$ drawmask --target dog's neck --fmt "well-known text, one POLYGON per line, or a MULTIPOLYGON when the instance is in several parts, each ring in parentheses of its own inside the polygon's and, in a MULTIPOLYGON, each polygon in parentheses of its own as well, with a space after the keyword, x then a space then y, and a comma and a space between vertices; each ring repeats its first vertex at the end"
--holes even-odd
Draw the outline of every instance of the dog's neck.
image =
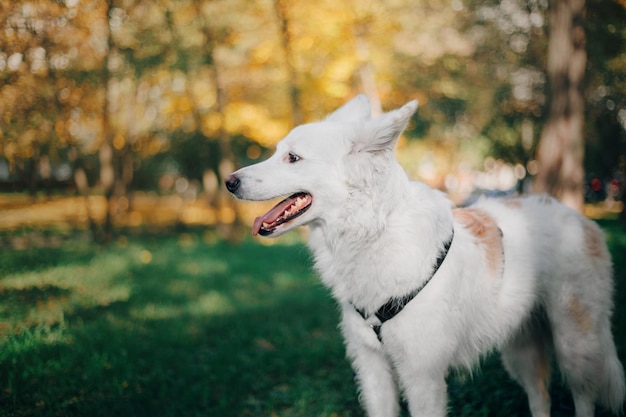
POLYGON ((311 224, 309 244, 315 258, 315 265, 323 280, 340 302, 347 301, 366 311, 372 312, 391 297, 403 296, 427 280, 436 259, 452 230, 452 205, 446 196, 420 183, 410 182, 402 171, 401 174, 391 173, 394 178, 382 189, 368 191, 368 195, 353 194, 341 210, 342 215, 311 224))

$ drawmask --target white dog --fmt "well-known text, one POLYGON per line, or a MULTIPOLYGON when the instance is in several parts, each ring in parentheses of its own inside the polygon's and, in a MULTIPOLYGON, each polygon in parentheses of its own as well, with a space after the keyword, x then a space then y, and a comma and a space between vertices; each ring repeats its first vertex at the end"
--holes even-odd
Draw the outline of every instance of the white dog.
POLYGON ((226 186, 238 199, 265 200, 291 195, 255 221, 252 232, 264 236, 277 236, 303 224, 310 227, 309 244, 320 276, 342 308, 341 330, 359 383, 363 405, 370 417, 396 416, 399 412, 398 396, 403 392, 412 416, 438 417, 446 415, 446 376, 452 367, 473 367, 481 355, 499 347, 506 369, 526 390, 533 417, 550 416, 549 381, 552 354, 573 393, 577 417, 593 417, 595 401, 618 412, 625 396, 624 371, 617 357, 610 326, 613 287, 611 260, 601 230, 592 222, 546 195, 501 200, 483 199, 470 208, 453 208, 447 197, 421 183, 410 181, 394 157, 394 145, 418 106, 416 101, 371 120, 368 99, 360 95, 330 115, 325 121, 298 126, 278 144, 274 155, 265 161, 239 170, 226 178, 226 186))

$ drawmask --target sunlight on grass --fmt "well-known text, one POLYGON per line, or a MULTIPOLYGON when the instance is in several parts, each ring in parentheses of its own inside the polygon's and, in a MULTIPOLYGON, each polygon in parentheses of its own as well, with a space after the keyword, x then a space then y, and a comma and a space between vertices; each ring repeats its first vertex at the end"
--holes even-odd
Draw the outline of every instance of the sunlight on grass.
POLYGON ((279 271, 272 274, 272 284, 277 288, 281 290, 288 290, 298 285, 297 281, 294 281, 294 277, 293 277, 292 273, 287 272, 283 271, 279 271))
POLYGON ((90 262, 83 264, 65 265, 6 275, 2 280, 2 292, 8 295, 8 300, 1 304, 2 320, 2 333, 14 333, 33 326, 42 325, 51 326, 65 323, 66 316, 79 310, 96 306, 107 306, 116 302, 127 301, 131 294, 130 284, 120 279, 131 266, 131 258, 113 253, 94 257, 90 262))
POLYGON ((63 344, 71 344, 72 340, 68 334, 65 326, 52 327, 42 324, 31 328, 22 330, 18 333, 3 338, 2 349, 0 352, 0 363, 13 355, 26 354, 37 349, 41 348, 41 346, 49 346, 63 344))
MULTIPOLYGON (((180 410, 193 414, 232 416, 251 415, 241 410, 245 393, 255 386, 273 386, 277 371, 299 368, 308 361, 303 338, 326 341, 328 330, 319 330, 321 317, 317 313, 286 323, 299 317, 298 311, 314 312, 320 287, 308 268, 308 256, 301 245, 274 246, 270 248, 248 242, 233 247, 206 234, 187 234, 150 238, 119 237, 111 246, 68 244, 59 249, 36 248, 0 254, 1 259, 12 260, 4 263, 0 304, 0 387, 0 416, 8 415, 1 410, 15 410, 24 415, 52 416, 59 415, 187 415, 180 410), (259 375, 241 375, 241 370, 269 355, 279 360, 259 375), (276 352, 292 345, 296 348, 284 358, 276 352), (220 392, 219 386, 229 387, 229 396, 220 392), (301 358, 290 365, 288 356, 301 358)), ((330 330, 337 335, 336 323, 331 321, 330 330)))
POLYGON ((235 311, 235 307, 229 299, 216 291, 212 291, 202 295, 198 299, 194 300, 189 307, 189 311, 197 315, 214 315, 232 313, 235 311))
POLYGON ((138 309, 132 309, 130 312, 131 317, 135 319, 146 320, 159 320, 198 316, 221 315, 232 313, 235 311, 235 306, 228 298, 216 291, 211 291, 207 293, 199 295, 198 297, 183 305, 169 304, 161 304, 150 303, 138 309))
POLYGON ((193 261, 182 263, 177 266, 177 271, 181 273, 196 276, 201 275, 209 273, 214 274, 226 274, 229 267, 227 263, 223 261, 214 259, 204 259, 202 260, 193 261))
MULTIPOLYGON (((75 229, 88 230, 88 214, 97 224, 103 224, 106 212, 106 199, 102 196, 94 195, 87 198, 72 196, 50 196, 43 200, 20 194, 18 195, 3 195, 0 199, 0 209, 3 213, 0 217, 0 230, 16 230, 22 228, 44 229, 51 228, 69 230, 75 229)), ((114 222, 119 227, 165 226, 179 224, 194 226, 202 226, 215 225, 218 221, 229 224, 234 221, 236 214, 232 207, 224 206, 216 209, 204 198, 189 200, 179 195, 159 195, 155 193, 136 191, 133 195, 131 207, 126 197, 112 199, 111 206, 118 209, 114 222)), ((242 203, 236 200, 237 212, 245 224, 251 225, 255 217, 272 207, 272 202, 250 202, 242 203)), ((21 244, 18 239, 14 244, 18 244, 20 249, 27 249, 29 245, 21 244)), ((265 242, 271 244, 271 239, 265 242)))

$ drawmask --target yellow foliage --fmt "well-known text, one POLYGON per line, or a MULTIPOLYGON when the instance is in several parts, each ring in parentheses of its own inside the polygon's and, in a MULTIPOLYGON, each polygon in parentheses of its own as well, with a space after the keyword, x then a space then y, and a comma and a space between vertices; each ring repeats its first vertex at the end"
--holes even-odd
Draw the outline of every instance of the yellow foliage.
POLYGON ((230 134, 242 134, 260 144, 264 146, 269 146, 274 144, 280 140, 289 130, 287 122, 278 120, 272 118, 267 108, 254 104, 243 102, 236 102, 228 105, 224 111, 225 129, 230 134))
POLYGON ((207 137, 211 137, 217 135, 223 123, 223 117, 220 113, 214 112, 210 112, 203 117, 202 120, 201 130, 203 134, 207 137))
POLYGON ((192 110, 192 104, 189 98, 185 96, 183 96, 178 98, 177 103, 177 109, 175 109, 179 112, 186 113, 192 110))
POLYGON ((122 134, 118 133, 114 136, 113 141, 113 145, 115 149, 120 150, 124 147, 126 143, 126 139, 125 138, 122 134))
POLYGON ((253 50, 251 56, 251 64, 261 65, 267 63, 272 57, 276 50, 276 43, 270 40, 266 40, 259 43, 253 50))
POLYGON ((152 138, 149 143, 147 148, 149 156, 150 155, 155 155, 161 151, 162 150, 162 146, 161 142, 162 140, 160 136, 159 136, 152 138))
MULTIPOLYGON (((225 133, 232 137, 243 135, 256 143, 246 149, 248 158, 260 157, 260 146, 272 146, 287 133, 292 123, 318 119, 360 91, 379 98, 386 109, 418 97, 428 131, 419 134, 443 139, 446 150, 405 148, 421 161, 427 151, 444 162, 435 167, 438 174, 453 165, 449 156, 462 147, 464 134, 474 142, 465 148, 479 149, 468 130, 482 132, 494 115, 508 112, 509 103, 499 109, 493 98, 497 85, 506 85, 508 66, 522 62, 502 50, 503 76, 482 73, 488 66, 478 61, 496 33, 488 27, 496 21, 471 27, 473 5, 460 1, 361 1, 357 0, 281 1, 283 14, 277 12, 278 1, 115 1, 110 11, 107 2, 99 0, 33 0, 29 1, 1 0, 6 30, 0 32, 0 71, 6 82, 0 86, 0 156, 8 159, 13 166, 37 153, 66 154, 57 150, 68 145, 81 154, 97 152, 105 137, 112 137, 116 150, 128 145, 143 157, 167 151, 173 132, 192 135, 197 130, 209 138, 225 133)), ((618 73, 624 62, 623 54, 607 61, 607 71, 618 73)), ((619 100, 611 99, 607 104, 617 115, 619 100)), ((496 6, 479 6, 498 14, 496 6)), ((608 24, 610 34, 622 28, 608 24)), ((519 17, 532 18, 524 8, 519 17)), ((610 89, 620 91, 620 81, 610 89)), ((517 132, 512 129, 511 139, 517 139, 517 132)), ((625 6, 626 0, 615 0, 625 6)))
POLYGON ((192 85, 191 91, 193 95, 193 100, 196 104, 199 110, 208 110, 216 104, 217 97, 215 88, 207 77, 202 77, 191 81, 190 82, 192 85))

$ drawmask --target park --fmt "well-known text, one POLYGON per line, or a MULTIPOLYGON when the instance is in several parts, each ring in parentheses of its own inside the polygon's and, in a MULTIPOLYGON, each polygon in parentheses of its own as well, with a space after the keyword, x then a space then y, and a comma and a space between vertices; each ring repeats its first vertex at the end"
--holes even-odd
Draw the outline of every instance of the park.
MULTIPOLYGON (((626 4, 621 0, 588 0, 575 19, 567 76, 555 71, 554 14, 561 3, 575 11, 574 1, 333 1, 191 0, 155 2, 144 0, 0 0, 0 219, 0 417, 45 416, 214 416, 347 417, 364 415, 338 325, 339 309, 314 271, 305 228, 273 240, 250 236, 254 218, 272 204, 237 202, 222 185, 228 173, 266 158, 294 125, 319 120, 360 92, 369 97, 374 115, 417 98, 421 106, 397 145, 397 158, 411 177, 445 192, 461 207, 484 195, 509 196, 535 191, 551 193, 601 225, 613 258, 615 287, 612 328, 620 360, 626 364, 626 194, 624 185, 626 170, 626 4)), ((528 416, 525 392, 506 373, 496 352, 471 371, 452 372, 448 377, 449 416, 528 416)), ((566 417, 574 414, 573 401, 556 369, 551 377, 552 417, 566 417)), ((612 416, 609 410, 597 409, 596 416, 612 416)))

